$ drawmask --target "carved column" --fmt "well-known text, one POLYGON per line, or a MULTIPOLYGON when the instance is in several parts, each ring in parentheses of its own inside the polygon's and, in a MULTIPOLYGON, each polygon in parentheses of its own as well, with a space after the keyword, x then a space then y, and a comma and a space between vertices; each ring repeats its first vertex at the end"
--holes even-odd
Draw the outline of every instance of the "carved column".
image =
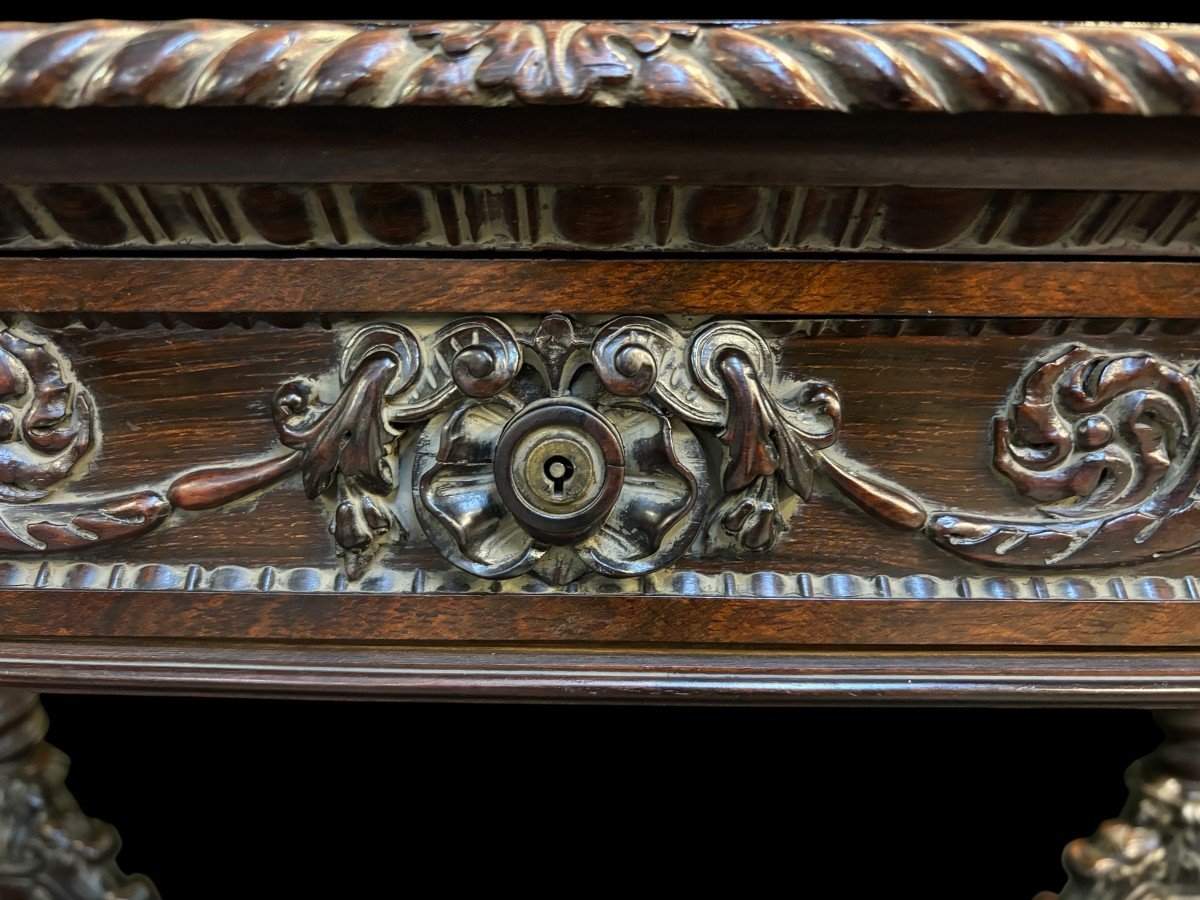
MULTIPOLYGON (((1063 863, 1070 877, 1058 900, 1179 900, 1200 897, 1200 710, 1169 710, 1155 715, 1167 735, 1162 745, 1148 756, 1134 763, 1126 775, 1131 794, 1121 818, 1104 822, 1092 837, 1071 842, 1064 852, 1063 863)), ((1039 894, 1039 900, 1052 900, 1053 894, 1039 894)))
POLYGON ((43 740, 49 723, 36 694, 0 691, 0 898, 7 900, 156 900, 160 894, 144 876, 125 876, 114 863, 121 841, 113 827, 85 816, 64 785, 69 763, 66 756, 43 740))

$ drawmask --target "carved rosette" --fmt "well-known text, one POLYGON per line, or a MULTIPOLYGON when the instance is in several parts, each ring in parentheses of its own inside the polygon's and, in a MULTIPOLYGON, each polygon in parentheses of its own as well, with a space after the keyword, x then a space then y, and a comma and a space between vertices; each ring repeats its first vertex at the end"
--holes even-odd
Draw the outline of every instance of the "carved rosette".
POLYGON ((553 314, 519 335, 498 320, 482 317, 459 320, 426 337, 395 324, 367 326, 351 338, 343 355, 338 398, 324 404, 313 382, 289 382, 276 395, 276 419, 282 441, 301 453, 304 488, 310 497, 334 494, 333 533, 351 578, 360 577, 381 545, 404 542, 415 523, 446 560, 479 577, 499 579, 531 572, 560 585, 592 572, 617 579, 645 574, 671 563, 694 545, 703 527, 705 552, 762 552, 773 548, 787 525, 781 508, 784 491, 808 500, 820 469, 878 494, 882 485, 821 456, 837 439, 841 410, 836 392, 823 382, 783 380, 768 342, 744 322, 716 322, 689 334, 655 319, 629 316, 592 329, 553 314), (411 501, 400 498, 398 469, 411 465, 411 501), (718 461, 696 431, 710 431, 725 447, 718 461), (721 480, 714 497, 710 471, 720 467, 721 480))
POLYGON ((1010 397, 1005 414, 994 421, 994 465, 1021 494, 1038 504, 1039 517, 1028 520, 1009 520, 985 515, 948 513, 933 516, 929 529, 934 541, 959 555, 989 564, 1037 567, 1049 565, 1115 565, 1185 552, 1198 546, 1195 503, 1200 474, 1196 437, 1200 422, 1200 395, 1194 370, 1143 352, 1115 354, 1080 345, 1065 345, 1033 360, 1010 397))
POLYGON ((114 496, 77 495, 69 486, 101 442, 94 402, 53 343, 9 328, 0 328, 0 550, 31 554, 75 550, 147 533, 176 511, 210 510, 250 495, 298 470, 305 496, 329 505, 329 530, 349 580, 362 578, 383 548, 423 537, 452 564, 482 579, 502 579, 530 573, 562 585, 589 574, 628 579, 662 569, 688 552, 721 556, 770 552, 783 538, 791 520, 821 482, 887 525, 924 535, 951 552, 979 564, 1022 567, 1115 566, 1191 551, 1200 545, 1200 387, 1196 367, 1143 352, 1110 352, 1078 344, 1061 345, 1030 361, 993 425, 994 467, 1034 509, 1024 517, 940 509, 850 459, 839 445, 842 403, 832 384, 780 372, 775 348, 748 322, 717 319, 690 330, 653 317, 627 316, 597 324, 551 314, 540 319, 459 318, 439 327, 372 322, 349 334, 334 373, 284 383, 274 395, 274 420, 285 454, 184 472, 162 490, 140 489, 114 496))
POLYGON ((441 415, 423 432, 417 448, 413 485, 418 497, 417 514, 430 540, 451 562, 472 573, 493 579, 533 571, 551 583, 567 583, 590 571, 618 578, 654 571, 681 555, 689 547, 703 518, 708 496, 707 462, 698 439, 684 423, 650 405, 609 395, 594 379, 582 379, 566 393, 569 372, 562 373, 558 385, 546 381, 554 366, 549 366, 518 389, 491 402, 473 402, 441 415))
POLYGON ((0 329, 0 505, 0 551, 23 553, 81 549, 94 544, 136 536, 155 527, 170 508, 162 494, 144 490, 116 497, 73 496, 62 499, 50 497, 72 477, 79 474, 100 439, 93 400, 52 344, 7 326, 0 329))

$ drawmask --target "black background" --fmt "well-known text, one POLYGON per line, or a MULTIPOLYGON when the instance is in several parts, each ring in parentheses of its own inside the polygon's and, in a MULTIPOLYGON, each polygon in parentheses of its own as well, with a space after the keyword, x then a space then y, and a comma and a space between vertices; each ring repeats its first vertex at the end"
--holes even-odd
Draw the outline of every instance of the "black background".
MULTIPOLYGON (((957 898, 1010 900, 1061 887, 1060 848, 1118 813, 1126 797, 1121 772, 1159 740, 1148 713, 1124 710, 663 708, 413 704, 47 695, 52 741, 75 759, 69 785, 87 812, 118 825, 125 842, 121 863, 153 877, 166 898, 455 896, 461 893, 685 895, 957 898)), ((756 10, 745 5, 686 8, 623 4, 567 9, 440 7, 278 8, 205 3, 172 9, 97 8, 110 17, 340 18, 657 17, 994 18, 1093 19, 1097 9, 1059 5, 1030 9, 944 5, 756 10)), ((1150 5, 1125 15, 1166 22, 1150 5)))
POLYGON ((1061 848, 1119 812, 1126 794, 1121 775, 1129 762, 1152 749, 1160 736, 1148 712, 1120 710, 690 708, 388 703, 78 696, 46 696, 54 742, 75 759, 68 784, 88 813, 118 825, 124 839, 123 867, 151 875, 166 898, 454 896, 467 890, 498 894, 700 895, 1014 900, 1062 886, 1061 848))

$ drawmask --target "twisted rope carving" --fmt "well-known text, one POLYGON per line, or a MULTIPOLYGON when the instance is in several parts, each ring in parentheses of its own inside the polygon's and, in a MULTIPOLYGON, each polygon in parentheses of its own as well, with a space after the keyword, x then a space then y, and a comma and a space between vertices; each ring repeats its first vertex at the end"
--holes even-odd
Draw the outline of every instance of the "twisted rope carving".
POLYGON ((401 26, 322 23, 251 24, 208 19, 158 24, 92 21, 52 25, 12 23, 0 26, 0 107, 345 105, 371 107, 412 105, 473 106, 582 103, 600 106, 803 109, 840 111, 1035 112, 1058 114, 1200 115, 1200 27, 1064 26, 988 22, 949 26, 918 23, 844 24, 796 22, 747 27, 595 22, 508 22, 401 26))

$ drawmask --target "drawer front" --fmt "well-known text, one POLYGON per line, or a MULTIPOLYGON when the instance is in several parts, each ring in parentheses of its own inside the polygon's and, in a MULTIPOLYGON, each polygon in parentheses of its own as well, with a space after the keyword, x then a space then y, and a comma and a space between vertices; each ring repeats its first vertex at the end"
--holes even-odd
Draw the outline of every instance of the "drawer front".
POLYGON ((1193 549, 1200 540, 1197 382, 1200 322, 1169 315, 1193 289, 1187 263, 369 259, 94 259, 0 261, 12 310, 0 335, 6 395, 0 575, 10 678, 45 665, 69 680, 118 654, 138 664, 104 676, 213 686, 194 664, 217 646, 231 672, 265 666, 265 682, 295 688, 276 641, 317 641, 351 654, 356 680, 380 665, 378 654, 421 653, 421 686, 384 679, 387 691, 455 691, 474 678, 500 691, 561 690, 585 668, 599 691, 666 690, 676 668, 728 666, 733 647, 739 674, 692 690, 760 690, 765 665, 783 692, 852 690, 856 678, 898 689, 918 672, 926 689, 997 694, 1039 672, 1071 691, 1079 665, 1152 681, 1200 640, 1193 549), (526 681, 480 675, 479 653, 523 671, 526 681), (1006 317, 954 316, 984 300, 1006 317), (645 683, 628 680, 643 665, 657 673, 645 683), (459 672, 443 684, 422 667, 445 670, 459 672))

